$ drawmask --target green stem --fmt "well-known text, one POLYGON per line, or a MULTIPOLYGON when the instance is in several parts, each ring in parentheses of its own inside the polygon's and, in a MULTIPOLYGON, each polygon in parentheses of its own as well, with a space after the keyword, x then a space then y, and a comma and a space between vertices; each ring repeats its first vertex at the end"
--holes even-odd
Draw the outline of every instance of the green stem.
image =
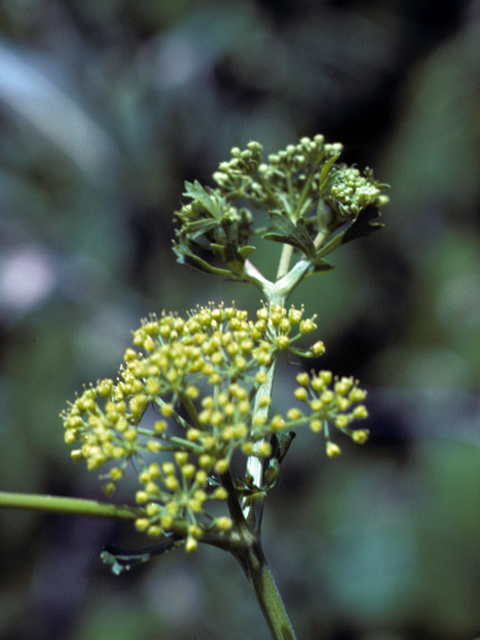
POLYGON ((258 602, 271 633, 273 640, 297 640, 279 592, 267 563, 261 546, 259 533, 253 530, 245 519, 239 503, 230 472, 221 475, 222 485, 227 489, 228 495, 227 501, 230 514, 234 523, 235 534, 239 537, 240 542, 231 544, 229 550, 239 563, 244 571, 253 589, 258 602))
MULTIPOLYGON (((256 393, 253 413, 255 417, 268 417, 269 406, 265 403, 260 403, 261 399, 266 397, 271 398, 273 386, 276 359, 274 358, 269 367, 265 369, 266 379, 264 383, 259 386, 256 393)), ((243 506, 243 514, 248 523, 259 532, 260 530, 263 508, 263 496, 249 496, 244 499, 243 506)), ((262 487, 264 483, 263 470, 263 462, 256 456, 254 455, 247 458, 246 469, 247 476, 250 476, 257 487, 262 487)))
POLYGON ((259 540, 253 537, 250 543, 241 547, 233 554, 241 565, 252 587, 269 629, 274 640, 296 640, 295 634, 279 592, 267 563, 259 540))
MULTIPOLYGON (((255 397, 254 416, 259 417, 268 418, 269 405, 263 402, 260 405, 260 400, 264 398, 271 398, 272 393, 276 359, 274 357, 271 364, 264 370, 266 374, 266 380, 257 390, 255 397)), ((243 505, 243 514, 248 523, 258 531, 260 531, 261 520, 263 509, 263 497, 259 496, 245 498, 243 505)), ((262 487, 264 483, 263 472, 263 462, 255 455, 248 458, 246 466, 247 475, 251 477, 256 486, 262 487)), ((271 287, 265 287, 264 292, 267 297, 269 305, 279 305, 283 306, 288 295, 288 291, 271 283, 271 287)), ((289 245, 284 245, 282 251, 277 274, 277 282, 288 274, 289 264, 293 251, 293 247, 289 245)))
POLYGON ((144 514, 143 510, 125 505, 117 505, 84 499, 61 497, 48 495, 26 494, 10 492, 0 492, 0 508, 24 509, 66 514, 70 515, 106 518, 124 521, 132 521, 144 514))
POLYGON ((277 281, 288 273, 291 257, 293 253, 293 246, 284 244, 282 250, 281 256, 277 273, 277 281))
MULTIPOLYGON (((289 266, 294 247, 284 244, 279 264, 276 283, 264 288, 264 292, 270 305, 284 305, 289 293, 289 286, 295 286, 296 282, 288 281, 289 266)), ((276 360, 275 355, 272 363, 265 369, 266 379, 256 392, 254 410, 254 417, 268 417, 269 405, 265 403, 260 404, 260 400, 264 398, 271 398, 272 394, 276 360)), ((263 496, 250 497, 245 498, 243 505, 243 514, 248 523, 259 532, 260 530, 263 508, 263 496)), ((248 458, 246 466, 247 475, 251 477, 256 486, 262 487, 264 483, 263 472, 263 462, 255 455, 248 458)), ((304 276, 302 271, 300 278, 304 276)))
MULTIPOLYGON (((39 511, 83 517, 94 517, 112 519, 125 522, 131 522, 144 515, 144 510, 126 505, 117 505, 84 499, 34 494, 26 494, 0 491, 0 508, 6 508, 39 511)), ((201 542, 232 552, 242 543, 240 536, 234 532, 228 534, 206 533, 201 538, 201 542)), ((186 538, 188 531, 188 527, 185 521, 179 519, 173 525, 171 531, 186 538)))
POLYGON ((304 185, 302 191, 300 198, 297 204, 295 215, 295 219, 299 218, 302 212, 302 208, 309 193, 315 172, 313 171, 309 173, 307 180, 304 185))

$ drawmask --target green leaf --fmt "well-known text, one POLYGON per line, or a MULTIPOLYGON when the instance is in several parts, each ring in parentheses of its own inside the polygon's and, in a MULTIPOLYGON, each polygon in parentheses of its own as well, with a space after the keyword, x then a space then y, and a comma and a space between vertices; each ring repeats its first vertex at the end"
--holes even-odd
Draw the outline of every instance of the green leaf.
POLYGON ((273 434, 271 437, 270 443, 272 447, 272 454, 270 458, 264 461, 264 475, 266 487, 269 489, 275 486, 281 465, 293 440, 296 436, 295 432, 291 431, 282 431, 277 434, 273 434))
POLYGON ((313 241, 308 232, 304 218, 300 219, 294 224, 286 213, 269 212, 269 218, 272 223, 280 232, 280 234, 271 232, 263 235, 264 239, 272 240, 286 244, 290 244, 306 255, 310 256, 315 251, 313 241))
POLYGON ((256 250, 256 247, 251 245, 248 245, 244 246, 239 249, 239 253, 244 261, 245 260, 256 250))
POLYGON ((260 493, 262 493, 265 487, 261 488, 255 485, 251 477, 244 477, 237 479, 234 483, 238 497, 244 498, 250 496, 257 495, 260 493))
POLYGON ((360 212, 356 219, 352 220, 347 226, 337 233, 324 245, 319 248, 315 254, 314 259, 315 264, 321 264, 320 259, 342 245, 355 239, 369 234, 384 227, 383 223, 375 222, 379 215, 379 211, 376 206, 372 205, 360 212))
POLYGON ((326 244, 321 246, 317 251, 314 257, 315 263, 320 258, 328 254, 339 247, 342 243, 342 238, 345 230, 338 233, 331 238, 326 244))
POLYGON ((184 195, 200 202, 203 206, 214 218, 219 219, 221 213, 222 203, 218 201, 224 199, 216 193, 218 199, 212 197, 215 192, 214 190, 210 190, 210 195, 206 190, 197 180, 193 184, 185 181, 185 186, 186 190, 183 195, 184 195))
POLYGON ((319 258, 315 256, 311 259, 311 261, 314 266, 314 271, 315 273, 329 271, 334 269, 334 266, 332 265, 322 258, 319 258))
POLYGON ((321 171, 320 176, 320 191, 323 192, 322 190, 326 182, 330 170, 336 161, 340 156, 340 154, 337 154, 328 160, 324 165, 321 171))
POLYGON ((216 228, 219 224, 218 220, 214 219, 202 219, 192 222, 188 222, 184 224, 180 232, 182 236, 188 236, 193 239, 216 228))
POLYGON ((369 234, 384 227, 382 223, 373 221, 379 217, 379 211, 377 207, 373 205, 371 205, 362 210, 354 221, 343 234, 342 243, 343 244, 355 239, 369 234))
POLYGON ((196 269, 205 273, 227 277, 231 277, 232 275, 231 271, 213 266, 195 254, 176 243, 174 243, 173 250, 177 257, 177 262, 191 266, 196 269))
POLYGON ((222 261, 228 264, 234 262, 238 261, 238 253, 235 246, 229 243, 225 245, 215 244, 217 243, 211 243, 210 247, 222 261))

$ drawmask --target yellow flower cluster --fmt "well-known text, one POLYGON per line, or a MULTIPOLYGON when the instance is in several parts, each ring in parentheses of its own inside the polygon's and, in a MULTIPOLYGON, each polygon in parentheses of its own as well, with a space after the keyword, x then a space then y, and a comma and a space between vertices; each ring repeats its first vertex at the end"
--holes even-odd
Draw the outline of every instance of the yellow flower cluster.
POLYGON ((144 515, 136 521, 137 528, 154 536, 173 529, 176 519, 188 522, 187 548, 192 549, 204 530, 225 531, 232 525, 229 518, 211 518, 204 510, 205 503, 211 500, 224 501, 228 495, 223 487, 212 488, 208 481, 212 474, 220 476, 228 470, 233 453, 238 449, 246 455, 270 456, 270 444, 264 441, 267 420, 254 415, 254 394, 266 378, 266 370, 281 350, 307 356, 317 356, 324 352, 323 343, 317 342, 307 352, 293 347, 295 341, 317 328, 313 319, 303 319, 304 309, 265 306, 258 310, 256 321, 249 320, 246 311, 211 304, 192 311, 186 319, 164 312, 161 317, 151 316, 133 335, 134 348, 127 348, 117 381, 104 379, 87 388, 62 414, 66 443, 80 443, 71 455, 75 461, 85 460, 89 469, 93 471, 109 461, 115 464, 105 476, 104 492, 111 494, 122 477, 130 460, 137 462, 143 489, 137 492, 137 502, 145 508, 144 515), (150 426, 140 425, 150 404, 162 417, 150 426), (159 462, 147 464, 143 458, 151 458, 151 454, 159 454, 159 462), (175 409, 181 404, 188 417, 182 417, 175 409), (182 427, 181 437, 173 422, 182 427))
MULTIPOLYGON (((151 536, 158 536, 173 529, 177 518, 182 518, 188 525, 187 532, 186 547, 189 552, 196 549, 197 541, 202 535, 205 529, 204 524, 197 518, 204 513, 204 503, 210 500, 225 501, 228 496, 226 490, 220 486, 209 492, 208 487, 208 472, 189 461, 189 455, 184 451, 177 451, 174 455, 174 461, 167 461, 160 465, 156 463, 151 464, 139 474, 139 480, 144 484, 144 488, 136 493, 136 499, 138 504, 146 504, 144 517, 137 518, 135 524, 138 531, 145 531, 151 536)), ((226 517, 211 519, 209 531, 214 530, 218 532, 227 531, 232 527, 232 520, 226 517)))
MULTIPOLYGON (((349 425, 355 420, 368 418, 367 408, 362 403, 366 397, 366 392, 358 387, 358 382, 351 377, 343 377, 339 379, 333 379, 331 371, 321 371, 317 374, 310 376, 306 373, 299 374, 296 379, 300 386, 295 390, 294 395, 296 399, 307 404, 310 409, 306 417, 299 408, 291 409, 286 416, 293 422, 305 421, 307 416, 311 431, 316 432, 323 431, 326 447, 326 452, 329 457, 336 457, 341 451, 338 445, 331 441, 329 426, 333 425, 338 429, 349 436, 356 444, 364 444, 368 438, 369 433, 367 429, 352 430, 349 425)), ((287 427, 292 428, 292 422, 287 427)))

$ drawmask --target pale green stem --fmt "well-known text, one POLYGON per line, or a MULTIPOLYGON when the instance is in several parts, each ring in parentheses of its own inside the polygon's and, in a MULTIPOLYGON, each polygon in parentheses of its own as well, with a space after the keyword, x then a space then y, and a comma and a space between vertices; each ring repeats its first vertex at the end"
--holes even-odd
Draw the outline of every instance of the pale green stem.
POLYGON ((144 514, 143 510, 126 505, 117 505, 92 500, 46 495, 26 494, 10 492, 0 492, 0 508, 7 508, 33 510, 72 515, 77 516, 84 516, 104 518, 126 521, 132 521, 144 514))
POLYGON ((314 240, 314 244, 317 249, 321 246, 329 234, 327 230, 323 230, 318 232, 314 240))
POLYGON ((293 246, 284 244, 283 247, 276 278, 277 282, 279 280, 288 273, 291 257, 293 253, 293 246))
MULTIPOLYGON (((260 399, 266 398, 271 398, 273 385, 275 366, 275 359, 265 371, 267 377, 265 382, 259 387, 255 395, 254 416, 268 418, 269 405, 265 403, 260 404, 260 399)), ((263 497, 257 495, 245 498, 243 505, 243 514, 248 523, 259 531, 260 528, 263 507, 263 497)), ((251 477, 254 484, 258 487, 262 487, 264 483, 263 472, 263 462, 257 456, 253 455, 247 459, 246 468, 246 475, 251 477)), ((260 440, 261 444, 266 440, 260 440)))
MULTIPOLYGON (((276 361, 275 357, 269 366, 265 368, 266 378, 265 382, 259 386, 255 396, 254 413, 255 418, 268 418, 269 404, 264 402, 265 398, 271 399, 276 361)), ((263 507, 263 496, 246 497, 243 503, 243 513, 245 518, 250 525, 260 530, 263 507)), ((254 455, 247 459, 246 469, 247 475, 252 478, 254 484, 258 487, 262 487, 264 483, 262 460, 254 455)), ((276 284, 269 283, 270 287, 265 287, 264 291, 270 307, 275 304, 283 306, 288 295, 281 287, 277 289, 276 284)), ((283 245, 277 276, 277 282, 287 275, 293 247, 289 245, 283 245)), ((266 441, 262 440, 260 444, 266 441)))

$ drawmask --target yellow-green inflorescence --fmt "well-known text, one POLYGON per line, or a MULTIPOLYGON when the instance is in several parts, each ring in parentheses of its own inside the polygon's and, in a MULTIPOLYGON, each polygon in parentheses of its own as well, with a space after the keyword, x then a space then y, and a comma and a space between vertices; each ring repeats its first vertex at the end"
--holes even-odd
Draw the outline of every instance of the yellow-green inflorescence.
POLYGON ((313 374, 302 373, 296 378, 300 386, 293 395, 306 409, 292 408, 285 418, 276 415, 269 419, 257 408, 270 404, 270 397, 255 399, 256 390, 265 382, 268 368, 280 351, 310 357, 320 356, 324 351, 323 343, 317 340, 308 351, 295 348, 296 340, 317 328, 314 319, 303 319, 304 309, 262 306, 255 321, 249 319, 246 311, 211 304, 192 311, 186 319, 170 313, 150 317, 133 334, 134 348, 127 348, 117 381, 104 379, 89 387, 62 413, 66 443, 80 443, 71 455, 75 461, 85 460, 90 470, 95 470, 107 463, 112 464, 105 476, 104 492, 110 495, 124 474, 129 461, 134 461, 141 487, 135 498, 144 512, 136 521, 136 528, 154 537, 178 529, 177 523, 182 522, 187 552, 195 550, 198 541, 206 531, 221 534, 232 529, 232 520, 226 516, 214 517, 208 513, 208 502, 228 500, 228 492, 217 480, 229 470, 234 452, 268 458, 272 453, 268 439, 272 434, 308 423, 314 432, 323 431, 327 455, 334 457, 341 451, 331 439, 329 428, 334 426, 358 443, 366 442, 368 431, 351 429, 352 420, 366 418, 367 412, 362 403, 366 395, 352 378, 333 379, 330 371, 313 374), (159 415, 151 426, 140 425, 150 404, 159 415))

